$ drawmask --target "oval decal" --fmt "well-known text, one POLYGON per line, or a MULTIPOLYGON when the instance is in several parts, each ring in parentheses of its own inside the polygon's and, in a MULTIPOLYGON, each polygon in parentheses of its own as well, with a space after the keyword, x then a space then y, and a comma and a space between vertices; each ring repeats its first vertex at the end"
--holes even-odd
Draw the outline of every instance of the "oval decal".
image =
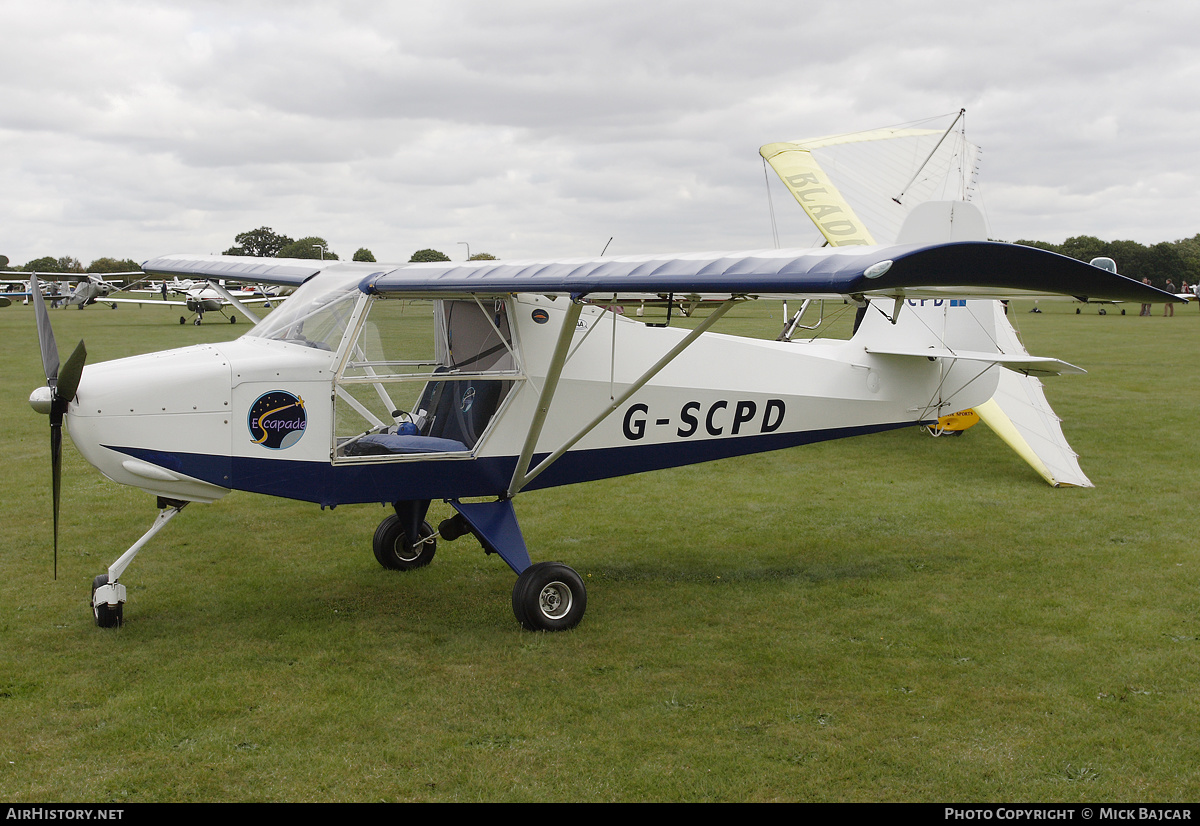
POLYGON ((303 399, 287 391, 275 390, 264 394, 257 399, 250 409, 247 422, 252 443, 261 445, 270 449, 285 449, 297 443, 303 435, 307 424, 307 419, 303 399))

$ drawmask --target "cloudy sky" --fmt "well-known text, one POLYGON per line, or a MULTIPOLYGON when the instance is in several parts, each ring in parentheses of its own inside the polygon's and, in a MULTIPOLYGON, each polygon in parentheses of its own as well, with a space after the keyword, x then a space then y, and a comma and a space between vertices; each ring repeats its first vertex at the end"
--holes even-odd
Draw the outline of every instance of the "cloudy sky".
MULTIPOLYGON (((966 108, 967 137, 983 148, 979 198, 995 238, 1059 241, 1082 234, 1156 244, 1200 233, 1200 3, 1168 1, 874 2, 603 0, 228 2, 0 0, 0 251, 18 265, 41 255, 146 259, 159 254, 221 252, 239 232, 266 225, 295 238, 318 234, 344 259, 366 246, 382 261, 406 261, 414 250, 431 246, 462 260, 468 248, 505 258, 587 255, 627 253, 762 248, 774 245, 760 144, 916 121, 966 108)), ((798 208, 777 188, 772 195, 783 246, 809 246, 818 238, 798 208)))

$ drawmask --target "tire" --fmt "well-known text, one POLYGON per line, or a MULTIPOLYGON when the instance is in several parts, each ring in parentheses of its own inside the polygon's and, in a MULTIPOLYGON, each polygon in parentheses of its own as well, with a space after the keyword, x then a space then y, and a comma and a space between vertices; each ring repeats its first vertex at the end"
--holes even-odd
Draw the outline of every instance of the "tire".
POLYGON ((123 623, 123 603, 114 607, 107 604, 95 605, 95 593, 98 588, 108 584, 108 577, 105 573, 94 578, 91 591, 91 603, 96 625, 103 628, 113 628, 120 627, 123 623))
MULTIPOLYGON (((378 562, 385 568, 391 570, 410 570, 426 566, 432 561, 436 551, 436 540, 425 541, 417 548, 412 547, 413 543, 408 540, 397 516, 393 514, 385 518, 377 528, 372 541, 373 552, 378 562)), ((422 522, 421 538, 432 537, 434 532, 428 522, 422 522)))
POLYGON ((513 612, 519 623, 529 631, 561 631, 573 628, 582 620, 587 604, 586 590, 582 578, 570 567, 558 562, 542 562, 528 567, 518 578, 513 591, 513 612))

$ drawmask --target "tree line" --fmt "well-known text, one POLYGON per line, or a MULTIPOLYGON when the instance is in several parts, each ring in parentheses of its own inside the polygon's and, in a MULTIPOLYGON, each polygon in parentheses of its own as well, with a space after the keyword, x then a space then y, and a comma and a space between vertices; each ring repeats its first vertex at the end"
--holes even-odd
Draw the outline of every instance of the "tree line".
MULTIPOLYGON (((234 245, 224 251, 222 255, 259 257, 340 260, 324 239, 318 236, 309 236, 297 239, 275 232, 272 228, 265 226, 235 235, 234 245)), ((8 256, 0 255, 0 271, 74 274, 89 273, 103 274, 141 271, 140 263, 130 259, 98 258, 85 267, 78 259, 70 256, 37 258, 21 266, 11 266, 8 256)), ((450 257, 439 251, 427 248, 414 252, 409 262, 450 261, 450 257)), ((369 249, 361 247, 353 255, 352 260, 358 262, 376 262, 375 257, 369 249)), ((495 260, 495 256, 485 253, 470 255, 470 260, 495 260)))
POLYGON ((1148 278, 1153 286, 1165 288, 1167 280, 1171 281, 1177 290, 1181 290, 1184 283, 1191 285, 1200 283, 1200 233, 1192 237, 1171 242, 1162 242, 1147 246, 1134 241, 1105 241, 1093 236, 1075 236, 1057 245, 1039 241, 1017 240, 1017 244, 1044 249, 1087 262, 1098 257, 1107 257, 1115 261, 1119 274, 1138 280, 1148 278))
POLYGON ((139 263, 129 259, 117 259, 106 257, 96 259, 86 266, 79 260, 71 256, 54 257, 48 256, 32 260, 22 266, 11 266, 7 256, 0 255, 0 271, 76 274, 89 273, 103 274, 129 272, 139 272, 141 268, 139 263))
MULTIPOLYGON (((285 235, 276 233, 269 227, 265 226, 236 235, 234 245, 221 254, 226 255, 239 256, 339 260, 339 256, 331 249, 323 237, 315 236, 307 236, 297 240, 285 235)), ((375 258, 369 249, 364 247, 356 251, 352 260, 374 262, 375 258)))

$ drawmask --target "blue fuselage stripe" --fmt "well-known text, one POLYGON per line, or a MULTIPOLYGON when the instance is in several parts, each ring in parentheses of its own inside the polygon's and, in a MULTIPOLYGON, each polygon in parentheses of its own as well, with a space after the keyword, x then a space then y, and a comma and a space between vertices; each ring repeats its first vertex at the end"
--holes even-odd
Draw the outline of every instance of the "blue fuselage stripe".
MULTIPOLYGON (((333 506, 344 504, 498 496, 506 491, 518 459, 514 456, 342 464, 157 451, 133 447, 110 446, 114 450, 218 486, 333 506)), ((532 481, 525 490, 541 489, 686 465, 911 426, 916 422, 896 423, 789 433, 765 434, 734 438, 569 451, 532 481)), ((533 467, 547 455, 535 455, 533 467)))

